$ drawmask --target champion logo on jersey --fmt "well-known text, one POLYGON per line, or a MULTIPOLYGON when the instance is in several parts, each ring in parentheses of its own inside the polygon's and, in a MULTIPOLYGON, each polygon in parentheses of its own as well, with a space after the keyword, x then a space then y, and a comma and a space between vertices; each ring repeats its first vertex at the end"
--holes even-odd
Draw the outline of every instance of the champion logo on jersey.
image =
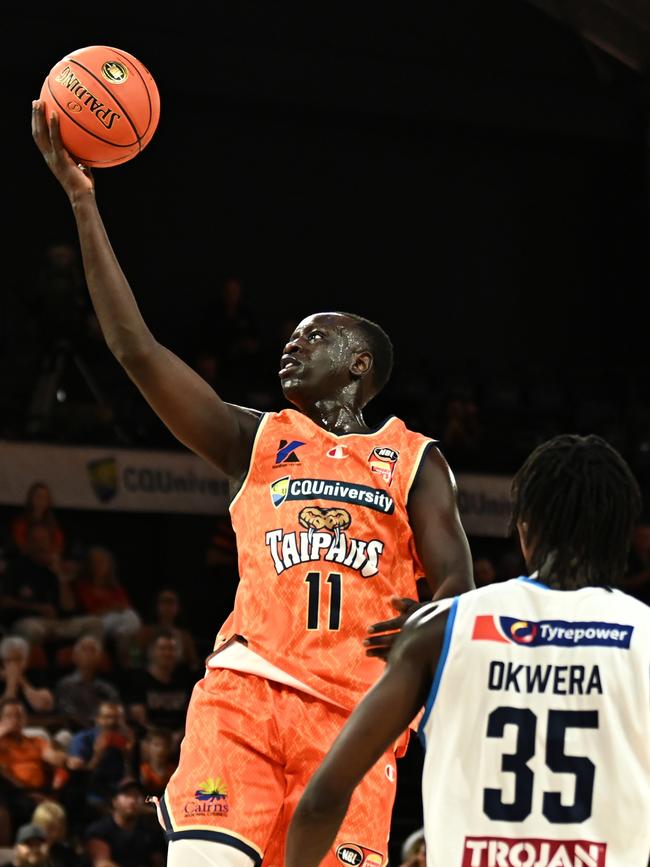
POLYGON ((295 450, 306 444, 304 442, 295 440, 288 442, 287 440, 282 439, 279 443, 278 449, 276 454, 274 467, 284 464, 295 463, 300 463, 300 460, 295 450))
POLYGON ((462 867, 522 867, 527 864, 531 867, 585 867, 605 867, 607 844, 585 840, 552 840, 535 838, 465 837, 462 867))
POLYGON ((326 452, 326 456, 329 458, 341 460, 347 458, 349 455, 349 451, 347 447, 343 446, 337 445, 326 452))
POLYGON ((480 640, 531 647, 550 646, 574 647, 585 646, 602 646, 629 649, 632 634, 634 630, 634 626, 614 623, 553 620, 535 622, 518 618, 489 615, 477 615, 475 619, 472 640, 480 640))
POLYGON ((371 472, 380 475, 389 486, 391 484, 397 461, 399 457, 399 452, 389 447, 374 447, 368 458, 371 472))
POLYGON ((336 856, 339 861, 349 867, 380 867, 383 863, 384 859, 382 854, 356 843, 345 843, 338 846, 336 852, 336 856))

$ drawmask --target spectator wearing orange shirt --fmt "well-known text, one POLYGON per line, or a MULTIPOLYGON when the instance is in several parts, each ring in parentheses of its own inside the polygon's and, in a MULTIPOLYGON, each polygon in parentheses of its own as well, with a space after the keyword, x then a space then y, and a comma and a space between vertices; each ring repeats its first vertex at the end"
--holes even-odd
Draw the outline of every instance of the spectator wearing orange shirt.
POLYGON ((29 530, 35 524, 46 526, 50 533, 53 553, 59 556, 63 555, 66 540, 54 510, 51 492, 47 484, 38 480, 32 484, 27 491, 25 504, 22 512, 15 517, 11 523, 10 531, 12 540, 17 549, 22 553, 27 553, 29 530))
POLYGON ((173 745, 171 732, 163 729, 150 729, 142 740, 142 760, 139 765, 139 777, 146 794, 160 797, 163 793, 168 781, 176 767, 176 763, 173 759, 173 745))
POLYGON ((77 586, 77 593, 80 605, 84 612, 101 618, 104 629, 105 637, 114 642, 119 661, 125 667, 128 663, 131 647, 136 644, 141 625, 140 617, 133 608, 128 594, 118 578, 113 553, 100 545, 90 548, 84 561, 77 586))
POLYGON ((2 845, 10 845, 11 835, 11 820, 18 823, 28 821, 37 802, 50 790, 53 768, 63 766, 65 759, 64 752, 42 737, 28 737, 25 733, 26 713, 19 699, 5 699, 0 702, 0 836, 2 845))

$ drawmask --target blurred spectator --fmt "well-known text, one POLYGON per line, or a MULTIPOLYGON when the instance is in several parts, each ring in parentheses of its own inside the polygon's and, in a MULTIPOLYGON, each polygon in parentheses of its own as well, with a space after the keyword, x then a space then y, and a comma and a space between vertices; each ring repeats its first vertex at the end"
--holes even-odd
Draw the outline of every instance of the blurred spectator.
POLYGON ((645 519, 635 527, 627 572, 620 582, 620 588, 646 604, 650 604, 650 520, 645 519))
POLYGON ((105 701, 99 705, 95 726, 81 731, 74 735, 68 747, 68 754, 66 764, 71 774, 70 780, 66 788, 69 793, 75 790, 84 794, 86 802, 93 806, 102 806, 110 803, 110 797, 115 787, 124 776, 131 773, 132 755, 135 743, 134 733, 124 723, 124 709, 120 703, 105 701))
POLYGON ((53 768, 60 767, 65 761, 64 753, 44 738, 27 736, 25 732, 26 714, 22 704, 17 699, 4 699, 0 704, 0 809, 4 814, 0 819, 0 827, 4 826, 2 820, 7 815, 15 822, 25 822, 30 818, 35 805, 46 794, 50 791, 53 777, 53 768))
POLYGON ((87 296, 83 274, 77 250, 68 243, 52 243, 45 249, 42 261, 35 278, 30 284, 30 291, 26 299, 38 330, 39 344, 48 349, 61 340, 69 341, 75 343, 83 332, 85 320, 90 306, 87 296))
POLYGON ((106 639, 113 642, 120 664, 124 667, 128 666, 131 647, 136 646, 136 636, 139 632, 141 625, 140 617, 132 607, 128 594, 118 578, 113 554, 105 547, 95 546, 90 548, 80 571, 77 592, 81 608, 86 614, 95 616, 101 619, 106 639))
POLYGON ((220 294, 212 308, 211 317, 206 321, 211 331, 210 336, 218 356, 228 363, 229 372, 233 363, 244 361, 256 355, 260 349, 259 331, 255 314, 252 307, 245 301, 241 281, 234 275, 224 281, 220 294))
POLYGON ((172 589, 166 588, 159 591, 156 597, 154 621, 143 626, 140 633, 140 641, 144 652, 148 657, 151 646, 160 634, 172 635, 176 641, 179 652, 179 663, 186 666, 190 671, 196 671, 201 663, 198 653, 195 640, 189 630, 179 625, 178 620, 180 616, 180 600, 177 592, 172 589))
POLYGON ((102 664, 103 654, 101 643, 91 634, 77 639, 73 651, 74 672, 63 677, 56 683, 54 696, 57 711, 63 719, 63 723, 73 731, 91 727, 102 702, 111 702, 119 705, 120 699, 118 691, 110 682, 96 676, 102 664))
POLYGON ((401 863, 400 867, 425 867, 426 863, 426 849, 425 844, 424 829, 421 828, 414 832, 404 841, 401 851, 401 863))
POLYGON ((25 505, 21 513, 15 516, 11 523, 10 530, 12 542, 21 553, 25 554, 27 550, 29 529, 36 524, 46 527, 51 535, 52 552, 62 557, 64 551, 65 543, 65 537, 54 510, 50 489, 46 483, 39 481, 32 483, 27 492, 25 505))
POLYGON ((482 587, 494 583, 497 579, 497 574, 495 566, 491 559, 485 556, 474 558, 473 567, 475 583, 477 587, 482 587))
POLYGON ((66 811, 60 803, 52 800, 45 800, 36 807, 31 820, 32 824, 41 828, 45 834, 49 847, 49 864, 53 867, 82 867, 81 855, 67 842, 68 831, 66 811))
POLYGON ((184 730, 186 712, 194 682, 186 668, 180 665, 180 646, 174 634, 168 631, 160 633, 151 644, 149 650, 149 663, 146 669, 142 671, 135 670, 131 673, 130 692, 130 715, 142 730, 152 727, 165 729, 173 734, 174 746, 180 741, 184 730))
POLYGON ((481 442, 481 433, 478 415, 478 408, 476 402, 466 393, 457 393, 450 396, 447 401, 441 436, 441 447, 452 467, 458 464, 464 467, 470 465, 479 454, 481 442))
MULTIPOLYGON (((4 691, 0 698, 10 698, 19 700, 30 717, 33 723, 34 717, 51 712, 54 707, 54 697, 51 691, 44 686, 37 687, 28 678, 28 666, 30 650, 28 642, 20 636, 6 636, 0 643, 0 660, 2 667, 0 671, 0 682, 4 687, 4 691)), ((31 678, 39 678, 40 672, 30 674, 31 678)))
POLYGON ((125 779, 118 787, 112 799, 112 806, 110 814, 91 824, 87 829, 85 846, 90 866, 95 867, 111 867, 115 865, 122 867, 162 867, 165 862, 166 844, 163 832, 150 812, 144 812, 144 797, 141 785, 134 779, 125 779))
POLYGON ((72 586, 72 577, 63 566, 60 556, 54 551, 50 531, 40 523, 29 527, 26 553, 15 558, 3 578, 3 591, 0 599, 3 623, 32 643, 41 643, 54 639, 73 639, 84 633, 102 634, 102 622, 94 617, 76 615, 77 603, 72 586))
POLYGON ((177 763, 174 758, 174 748, 170 732, 162 729, 152 729, 147 732, 142 742, 142 760, 139 767, 139 778, 147 795, 161 796, 171 775, 175 769, 177 763))
POLYGON ((53 863, 50 858, 50 847, 45 833, 40 826, 33 824, 26 824, 19 827, 16 834, 12 860, 6 863, 3 867, 53 867, 53 863))

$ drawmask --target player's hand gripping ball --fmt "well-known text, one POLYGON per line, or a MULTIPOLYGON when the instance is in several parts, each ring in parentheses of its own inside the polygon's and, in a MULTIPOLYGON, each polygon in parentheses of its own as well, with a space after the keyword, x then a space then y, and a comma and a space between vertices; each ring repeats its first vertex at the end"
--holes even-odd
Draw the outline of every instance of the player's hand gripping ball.
POLYGON ((48 120, 53 109, 58 113, 62 142, 73 158, 81 164, 97 168, 118 165, 135 157, 150 141, 157 127, 160 114, 160 100, 157 86, 151 74, 139 60, 125 51, 105 46, 89 46, 70 53, 52 67, 42 86, 40 98, 45 104, 45 115, 48 120))

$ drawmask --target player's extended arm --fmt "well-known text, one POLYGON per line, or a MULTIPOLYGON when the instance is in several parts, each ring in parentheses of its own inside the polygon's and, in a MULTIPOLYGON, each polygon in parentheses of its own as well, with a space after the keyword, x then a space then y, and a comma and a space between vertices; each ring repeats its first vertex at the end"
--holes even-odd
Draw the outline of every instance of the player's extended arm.
POLYGON ((408 499, 408 510, 417 550, 423 565, 434 600, 457 595, 474 588, 472 561, 468 541, 459 516, 457 504, 457 492, 454 477, 445 459, 437 448, 431 447, 427 452, 408 499))
POLYGON ((425 702, 441 650, 447 616, 446 610, 428 619, 423 608, 420 616, 414 616, 399 635, 390 653, 386 670, 381 678, 369 691, 355 710, 335 740, 329 752, 307 786, 296 808, 287 837, 285 867, 315 867, 321 862, 334 840, 345 815, 354 790, 364 776, 405 729, 425 702))
POLYGON ((67 194, 76 220, 86 279, 95 311, 108 346, 153 409, 179 441, 234 479, 240 478, 246 471, 260 413, 225 403, 203 379, 179 358, 155 340, 143 319, 133 294, 114 253, 96 203, 93 178, 89 170, 77 165, 62 145, 56 113, 46 119, 43 102, 34 101, 32 105, 32 135, 47 164, 67 194))

